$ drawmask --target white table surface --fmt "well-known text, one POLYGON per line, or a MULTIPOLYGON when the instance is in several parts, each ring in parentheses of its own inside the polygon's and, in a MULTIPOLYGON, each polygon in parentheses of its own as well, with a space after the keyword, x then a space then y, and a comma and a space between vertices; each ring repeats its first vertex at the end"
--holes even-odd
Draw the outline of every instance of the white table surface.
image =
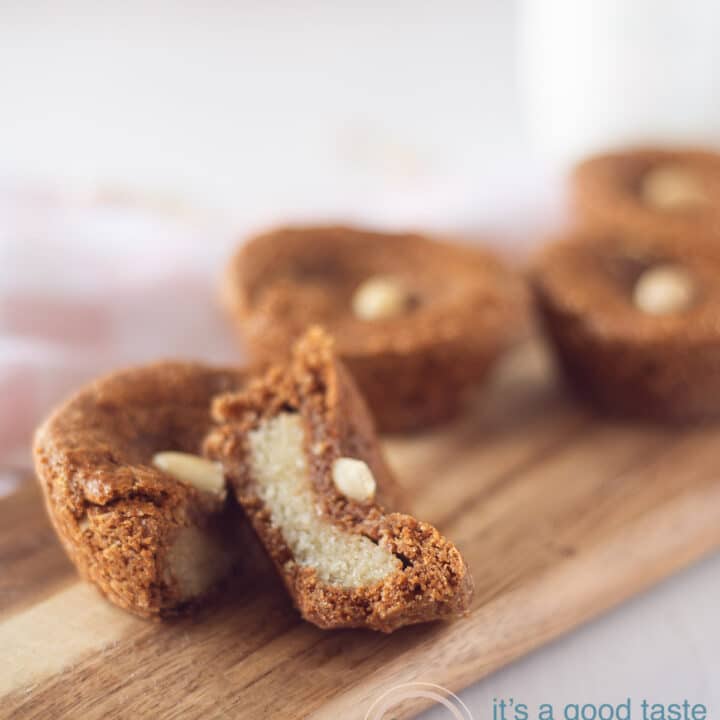
MULTIPOLYGON (((543 162, 529 159, 521 94, 514 71, 513 4, 504 0, 387 3, 385 7, 356 2, 194 2, 58 3, 8 0, 0 5, 0 180, 59 184, 68 188, 119 187, 221 211, 241 228, 285 217, 352 217, 385 224, 498 230, 505 242, 533 239, 539 232, 549 196, 543 162)), ((476 718, 492 718, 492 698, 513 697, 520 703, 617 702, 625 699, 704 702, 712 718, 720 704, 719 618, 720 560, 716 555, 613 612, 465 690, 462 696, 476 718)), ((435 710, 427 718, 449 717, 435 710)))

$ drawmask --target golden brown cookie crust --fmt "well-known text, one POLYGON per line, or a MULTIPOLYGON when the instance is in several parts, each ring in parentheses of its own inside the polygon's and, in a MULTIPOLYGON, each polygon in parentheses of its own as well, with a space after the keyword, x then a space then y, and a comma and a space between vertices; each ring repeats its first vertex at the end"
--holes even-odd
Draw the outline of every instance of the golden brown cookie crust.
POLYGON ((211 396, 239 388, 245 380, 241 371, 212 369, 199 364, 166 362, 118 372, 89 384, 57 409, 36 432, 34 447, 35 468, 44 493, 48 514, 67 552, 83 577, 96 584, 106 597, 119 606, 143 616, 171 615, 198 600, 182 589, 168 568, 170 546, 183 528, 196 528, 227 552, 232 545, 224 539, 237 522, 237 510, 166 475, 151 464, 152 456, 159 451, 176 450, 197 454, 210 424, 209 408, 211 396))
POLYGON ((572 177, 572 194, 577 218, 583 225, 640 236, 706 236, 710 239, 720 236, 720 155, 706 150, 691 149, 640 148, 592 156, 577 166, 572 177), (701 207, 690 207, 682 209, 662 210, 649 206, 641 197, 641 185, 646 173, 657 167, 681 167, 696 177, 709 201, 701 207))
POLYGON ((584 231, 561 238, 544 249, 535 268, 533 282, 539 309, 562 366, 573 385, 602 409, 614 414, 675 422, 695 421, 720 416, 720 248, 701 242, 622 237, 597 231, 584 231), (697 288, 697 298, 687 310, 663 315, 651 315, 638 308, 633 300, 633 288, 640 274, 650 268, 665 265, 680 267, 689 272, 697 288))
POLYGON ((459 410, 464 389, 483 380, 498 355, 518 334, 524 311, 524 291, 521 283, 497 258, 483 250, 435 241, 417 235, 377 233, 345 227, 282 228, 253 238, 232 259, 224 279, 225 301, 255 360, 269 363, 286 357, 293 342, 313 323, 321 324, 335 337, 338 351, 355 378, 374 415, 380 431, 399 432, 419 429, 452 418, 459 410), (396 278, 407 287, 414 301, 411 308, 396 316, 364 321, 352 312, 352 296, 366 279, 380 275, 396 278))
POLYGON ((303 617, 322 628, 363 627, 390 632, 404 625, 458 615, 467 610, 472 594, 472 579, 458 550, 433 527, 404 514, 387 513, 374 501, 359 502, 346 497, 337 490, 332 479, 332 464, 337 457, 349 456, 366 461, 381 488, 393 482, 374 433, 372 422, 352 379, 332 352, 332 343, 324 333, 314 328, 298 343, 291 366, 272 368, 264 378, 250 383, 245 391, 216 398, 213 413, 219 424, 208 436, 205 449, 207 455, 223 462, 240 501, 303 617), (321 581, 313 568, 297 564, 280 530, 273 525, 270 514, 258 494, 248 462, 247 434, 267 419, 285 411, 299 412, 305 429, 305 449, 313 491, 324 516, 344 531, 366 536, 401 558, 404 567, 372 586, 336 587, 321 581))

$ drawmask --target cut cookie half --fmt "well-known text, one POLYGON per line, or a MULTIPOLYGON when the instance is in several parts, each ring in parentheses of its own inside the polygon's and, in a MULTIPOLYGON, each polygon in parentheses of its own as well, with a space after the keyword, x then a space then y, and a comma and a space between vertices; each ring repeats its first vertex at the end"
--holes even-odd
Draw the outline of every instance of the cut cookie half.
POLYGON ((276 566, 303 618, 323 628, 365 627, 390 633, 400 626, 463 614, 472 596, 472 579, 458 550, 433 527, 405 514, 386 513, 381 505, 383 494, 395 484, 383 459, 369 414, 348 373, 336 358, 329 338, 316 327, 297 343, 290 365, 273 368, 242 391, 215 398, 212 412, 217 425, 206 438, 205 455, 223 463, 227 475, 256 532, 276 566))
POLYGON ((239 388, 244 380, 242 372, 214 369, 198 364, 169 362, 119 372, 89 384, 55 411, 36 433, 34 451, 36 471, 45 496, 48 513, 66 551, 83 577, 97 585, 105 596, 119 606, 142 616, 168 616, 195 605, 227 574, 239 555, 238 533, 242 528, 240 510, 228 500, 222 469, 198 455, 210 424, 209 404, 213 395, 239 388))

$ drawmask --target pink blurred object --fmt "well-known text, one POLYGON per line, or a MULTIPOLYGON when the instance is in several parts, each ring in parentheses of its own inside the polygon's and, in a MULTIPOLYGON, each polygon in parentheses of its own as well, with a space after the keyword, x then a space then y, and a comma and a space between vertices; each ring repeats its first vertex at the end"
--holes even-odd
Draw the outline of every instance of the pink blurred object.
POLYGON ((216 288, 223 263, 237 240, 227 223, 131 202, 0 188, 0 393, 3 399, 0 421, 0 495, 10 491, 17 480, 15 469, 28 467, 32 430, 54 405, 87 380, 117 368, 167 357, 185 357, 216 363, 241 363, 242 355, 217 303, 216 288))

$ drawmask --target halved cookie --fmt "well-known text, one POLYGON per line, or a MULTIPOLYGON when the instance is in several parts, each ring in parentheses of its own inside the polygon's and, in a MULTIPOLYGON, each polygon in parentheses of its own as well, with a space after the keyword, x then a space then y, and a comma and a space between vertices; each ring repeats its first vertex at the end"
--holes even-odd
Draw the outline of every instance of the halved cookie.
POLYGON ((213 395, 240 388, 244 381, 243 372, 213 369, 192 363, 162 363, 116 373, 91 383, 60 407, 36 432, 34 447, 36 471, 43 489, 50 518, 70 558, 81 573, 117 605, 143 616, 166 616, 196 602, 230 570, 240 550, 236 535, 242 514, 228 503, 222 468, 197 456, 210 423, 209 405, 213 395))
POLYGON ((314 322, 323 326, 335 337, 337 350, 355 378, 382 431, 406 431, 422 428, 453 417, 459 411, 465 389, 483 380, 497 357, 521 331, 525 298, 523 285, 493 254, 474 248, 433 241, 417 235, 378 233, 343 227, 284 228, 255 237, 242 247, 231 262, 225 279, 225 299, 253 357, 261 363, 287 358, 289 346, 314 322))
POLYGON ((212 411, 218 425, 207 437, 205 453, 223 464, 237 496, 304 618, 323 628, 363 627, 390 632, 404 625, 457 615, 468 609, 473 583, 459 551, 433 527, 404 514, 386 512, 376 500, 376 489, 392 485, 392 477, 384 461, 368 412, 349 374, 333 354, 331 342, 323 332, 314 328, 297 344, 291 365, 272 368, 262 379, 249 383, 246 390, 216 398, 212 411))
POLYGON ((575 387, 601 408, 616 414, 670 421, 690 421, 720 416, 720 248, 713 244, 620 236, 597 231, 572 234, 547 247, 541 254, 534 275, 535 294, 548 332, 564 369, 575 387))
POLYGON ((720 232, 720 155, 706 150, 641 148, 599 155, 589 158, 576 168, 573 178, 573 195, 579 219, 583 224, 639 236, 648 235, 700 236, 717 237, 720 232))

